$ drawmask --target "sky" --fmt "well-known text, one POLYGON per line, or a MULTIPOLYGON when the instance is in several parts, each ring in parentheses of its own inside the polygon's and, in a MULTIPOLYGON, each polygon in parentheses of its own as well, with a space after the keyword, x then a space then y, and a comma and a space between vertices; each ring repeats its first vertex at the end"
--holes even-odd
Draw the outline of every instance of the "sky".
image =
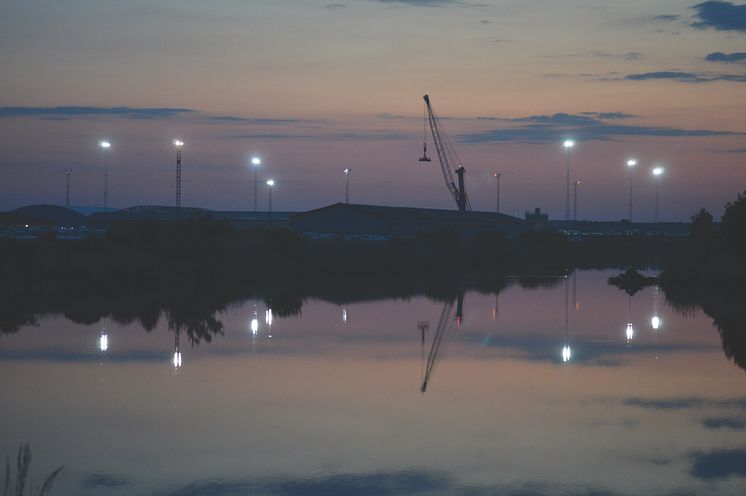
POLYGON ((456 205, 446 188, 432 144, 428 144, 433 162, 420 163, 424 129, 422 96, 427 93, 466 170, 467 191, 474 210, 495 210, 497 187, 493 172, 500 172, 500 211, 518 216, 538 206, 556 220, 565 217, 566 138, 576 140, 570 155, 571 180, 578 180, 578 218, 612 221, 628 217, 630 173, 625 164, 632 157, 639 161, 632 173, 633 221, 651 221, 654 213, 655 182, 649 172, 656 164, 666 168, 658 183, 660 220, 685 221, 703 206, 719 218, 725 205, 746 188, 746 3, 714 1, 469 0, 212 0, 111 1, 107 0, 0 1, 0 210, 40 203, 65 204, 65 169, 70 168, 71 205, 103 205, 104 157, 97 144, 103 138, 113 143, 108 155, 110 207, 175 204, 175 139, 184 140, 182 205, 225 210, 253 209, 252 156, 261 156, 259 206, 267 209, 266 179, 274 178, 273 209, 304 211, 345 200, 345 168, 350 168, 350 201, 356 203, 454 209, 456 205))

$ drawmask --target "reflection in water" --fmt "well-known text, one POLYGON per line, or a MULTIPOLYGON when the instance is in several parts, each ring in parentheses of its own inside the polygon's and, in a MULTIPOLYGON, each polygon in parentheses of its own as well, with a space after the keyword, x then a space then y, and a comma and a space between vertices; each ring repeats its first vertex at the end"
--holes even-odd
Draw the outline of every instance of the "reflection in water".
POLYGON ((572 357, 572 351, 569 342, 569 284, 568 277, 566 274, 563 280, 564 292, 564 342, 561 353, 563 363, 568 363, 572 357))
POLYGON ((711 318, 720 335, 724 354, 742 369, 746 370, 746 304, 746 289, 741 286, 707 286, 699 285, 687 286, 679 284, 664 284, 663 288, 667 302, 683 316, 692 316, 698 308, 711 318))
POLYGON ((102 324, 101 331, 98 341, 98 347, 101 352, 106 352, 109 347, 109 343, 107 327, 107 321, 105 318, 102 324))
POLYGON ((651 319, 651 325, 653 330, 658 330, 660 327, 661 323, 661 319, 657 316, 653 316, 651 319))
POLYGON ((182 355, 180 351, 180 331, 181 330, 177 329, 174 334, 174 352, 172 361, 174 368, 178 370, 182 365, 182 355))
POLYGON ((577 310, 581 309, 580 308, 580 304, 577 298, 577 269, 575 269, 572 274, 573 288, 572 295, 573 303, 573 307, 577 310))
POLYGON ((348 306, 346 305, 345 304, 342 308, 341 314, 342 322, 346 324, 348 321, 348 306))
POLYGON ((252 318, 250 322, 250 329, 253 335, 255 336, 258 334, 259 328, 258 313, 256 304, 254 304, 253 309, 253 313, 252 318))
MULTIPOLYGON (((420 389, 422 393, 426 392, 441 349, 447 341, 453 320, 451 314, 453 307, 453 300, 447 300, 443 305, 428 356, 426 362, 424 359, 424 352, 425 332, 429 327, 429 323, 421 323, 417 326, 420 330, 421 334, 423 364, 422 371, 422 380, 420 389)), ((464 294, 460 293, 457 299, 457 308, 454 316, 457 326, 460 326, 463 316, 463 304, 464 294)))
POLYGON ((660 327, 662 322, 659 316, 658 303, 659 298, 660 286, 656 285, 653 289, 653 315, 651 319, 651 326, 653 330, 658 330, 660 327))
POLYGON ((626 336, 626 340, 628 344, 633 340, 634 336, 634 329, 633 324, 632 322, 628 322, 626 326, 626 330, 625 332, 626 336))
MULTIPOLYGON (((303 318, 282 319, 274 304, 263 306, 260 297, 233 301, 226 306, 173 304, 158 310, 169 318, 151 335, 135 323, 117 330, 110 343, 107 330, 94 322, 90 328, 42 318, 42 327, 3 337, 0 346, 0 382, 9 400, 0 411, 0 440, 9 443, 16 434, 38 429, 38 437, 48 440, 48 460, 62 460, 74 470, 55 494, 80 496, 138 494, 418 494, 424 496, 451 494, 678 494, 685 487, 693 494, 738 495, 744 484, 743 452, 746 400, 743 396, 743 374, 723 360, 704 315, 671 315, 662 303, 659 314, 676 333, 647 333, 652 288, 643 290, 645 305, 634 317, 631 298, 606 285, 598 274, 579 274, 552 287, 526 291, 515 286, 498 295, 491 289, 468 292, 469 316, 465 316, 463 287, 439 292, 436 297, 374 297, 354 308, 355 319, 339 322, 344 299, 310 298, 303 318), (101 356, 92 344, 103 335, 111 346, 101 366, 110 387, 97 387, 84 372, 101 356), (271 353, 252 355, 249 342, 256 336, 264 347, 273 331, 278 334, 271 353), (568 312, 576 297, 567 293, 577 276, 583 299, 583 312, 568 312), (627 348, 621 336, 625 308, 636 346, 627 348), (180 350, 180 334, 202 340, 199 348, 180 350), (226 334, 205 347, 204 333, 221 334, 224 322, 226 334), (414 379, 418 367, 421 396, 401 377, 414 379), (190 366, 181 373, 182 353, 190 356, 190 366), (499 333, 493 333, 498 304, 500 308, 499 333), (434 371, 445 355, 448 361, 436 375, 434 371), (28 401, 24 389, 39 395, 28 401), (416 319, 419 314, 431 316, 430 322, 416 319), (84 450, 74 440, 85 438, 84 450), (157 463, 164 471, 148 471, 157 463), (167 421, 178 411, 178 422, 167 421)), ((743 365, 746 318, 743 295, 724 297, 701 299, 701 305, 716 322, 727 355, 743 365)), ((299 308, 297 295, 284 308, 299 308)))
POLYGON ((108 336, 104 330, 99 338, 99 347, 100 351, 104 352, 108 350, 109 345, 108 336))
POLYGON ((627 343, 630 343, 634 337, 634 328, 632 320, 632 294, 628 292, 628 317, 626 327, 626 337, 627 343))

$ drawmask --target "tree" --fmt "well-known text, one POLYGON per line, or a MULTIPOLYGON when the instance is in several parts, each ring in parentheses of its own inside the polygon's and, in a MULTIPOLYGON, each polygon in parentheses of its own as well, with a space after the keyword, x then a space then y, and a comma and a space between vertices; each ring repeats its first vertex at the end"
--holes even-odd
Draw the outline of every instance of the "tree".
POLYGON ((727 203, 721 221, 720 229, 723 239, 728 246, 735 249, 741 249, 746 248, 746 190, 742 193, 739 193, 736 201, 727 203))
POLYGON ((690 236, 696 241, 705 241, 711 238, 713 229, 713 216, 705 208, 701 208, 696 214, 691 217, 690 236))

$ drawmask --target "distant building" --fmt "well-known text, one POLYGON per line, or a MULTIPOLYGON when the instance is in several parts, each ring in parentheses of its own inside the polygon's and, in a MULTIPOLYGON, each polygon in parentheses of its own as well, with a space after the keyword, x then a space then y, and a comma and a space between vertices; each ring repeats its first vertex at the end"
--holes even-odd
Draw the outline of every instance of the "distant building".
POLYGON ((465 237, 471 237, 480 232, 487 231, 498 231, 508 237, 516 236, 527 228, 527 224, 519 218, 496 213, 399 207, 393 207, 338 203, 292 216, 290 224, 293 230, 308 236, 341 236, 365 239, 385 239, 393 237, 405 237, 428 233, 449 232, 465 237))
POLYGON ((163 224, 168 224, 187 221, 192 218, 198 217, 226 223, 232 227, 239 229, 278 228, 289 228, 289 219, 296 212, 288 212, 216 211, 202 208, 182 207, 180 210, 172 206, 137 206, 111 212, 98 212, 91 214, 89 218, 91 225, 102 228, 107 228, 116 223, 129 223, 152 222, 163 224))
POLYGON ((53 205, 32 205, 18 208, 10 212, 11 213, 33 219, 34 223, 42 224, 55 227, 85 227, 87 223, 86 216, 66 207, 53 205))
POLYGON ((541 212, 540 208, 535 208, 533 213, 526 211, 525 214, 525 221, 531 225, 534 230, 539 230, 547 228, 549 223, 548 214, 541 212))
POLYGON ((33 239, 43 236, 52 235, 57 237, 74 239, 82 237, 87 233, 87 220, 86 216, 66 207, 51 205, 31 205, 18 208, 9 212, 0 212, 0 238, 33 239))

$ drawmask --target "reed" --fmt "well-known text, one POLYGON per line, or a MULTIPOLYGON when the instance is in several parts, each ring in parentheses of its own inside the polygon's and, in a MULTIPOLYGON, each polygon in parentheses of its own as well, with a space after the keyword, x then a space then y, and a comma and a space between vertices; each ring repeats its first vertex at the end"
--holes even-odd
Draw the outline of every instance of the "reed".
POLYGON ((3 496, 23 496, 35 494, 39 496, 45 496, 49 494, 59 473, 63 470, 62 465, 48 475, 41 486, 38 491, 34 493, 33 489, 27 486, 27 480, 32 459, 30 447, 28 443, 22 444, 19 448, 16 463, 15 491, 11 493, 11 488, 12 474, 10 461, 6 456, 5 478, 3 488, 3 496))

